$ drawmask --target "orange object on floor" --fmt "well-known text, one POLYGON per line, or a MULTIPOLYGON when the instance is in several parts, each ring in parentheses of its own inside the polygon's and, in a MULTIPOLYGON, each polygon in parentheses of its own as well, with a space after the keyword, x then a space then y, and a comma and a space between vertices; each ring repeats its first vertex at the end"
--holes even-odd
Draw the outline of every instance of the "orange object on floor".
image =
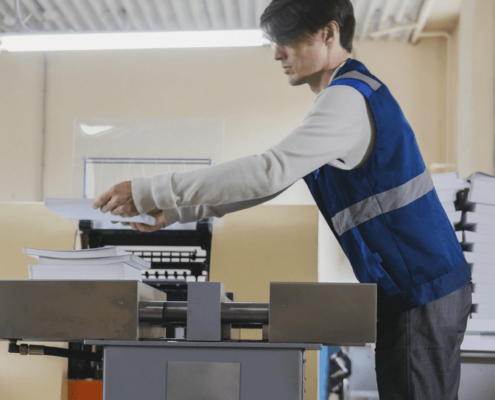
POLYGON ((102 381, 68 381, 68 400, 102 400, 103 396, 103 385, 102 381))

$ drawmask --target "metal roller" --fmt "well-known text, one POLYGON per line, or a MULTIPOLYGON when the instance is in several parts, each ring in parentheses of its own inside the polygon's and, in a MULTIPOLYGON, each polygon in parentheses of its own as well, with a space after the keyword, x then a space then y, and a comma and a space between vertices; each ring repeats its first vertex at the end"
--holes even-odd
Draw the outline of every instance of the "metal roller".
POLYGON ((244 324, 248 323, 257 324, 268 324, 269 320, 269 303, 239 303, 233 302, 231 303, 221 303, 221 321, 225 323, 233 323, 244 324))
MULTIPOLYGON (((268 324, 269 316, 269 303, 221 303, 221 321, 224 323, 247 324, 268 324)), ((140 302, 139 311, 139 317, 140 321, 153 323, 157 324, 162 323, 181 323, 187 321, 187 302, 140 302)))

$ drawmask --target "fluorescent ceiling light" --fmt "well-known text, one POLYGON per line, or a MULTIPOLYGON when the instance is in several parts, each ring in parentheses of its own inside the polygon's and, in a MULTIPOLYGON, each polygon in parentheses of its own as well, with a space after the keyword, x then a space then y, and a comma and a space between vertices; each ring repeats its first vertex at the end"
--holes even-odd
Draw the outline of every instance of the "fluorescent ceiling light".
POLYGON ((252 29, 248 30, 200 31, 168 32, 141 32, 97 33, 43 34, 0 35, 0 51, 5 50, 11 52, 38 51, 94 50, 129 49, 149 49, 182 48, 231 47, 238 47, 261 46, 268 43, 260 29, 252 29))

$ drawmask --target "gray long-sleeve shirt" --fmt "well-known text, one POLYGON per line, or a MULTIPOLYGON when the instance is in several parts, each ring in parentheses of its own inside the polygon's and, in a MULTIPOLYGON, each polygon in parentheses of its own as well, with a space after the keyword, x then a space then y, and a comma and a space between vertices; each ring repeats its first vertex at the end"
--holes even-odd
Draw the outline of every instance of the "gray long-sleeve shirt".
MULTIPOLYGON (((342 169, 353 169, 363 164, 372 152, 376 133, 372 114, 364 96, 353 88, 346 86, 328 87, 318 94, 312 108, 300 126, 294 130, 278 144, 259 155, 250 156, 223 163, 210 167, 189 172, 163 174, 150 177, 137 178, 132 181, 132 189, 134 201, 139 212, 144 213, 156 208, 164 211, 167 226, 176 222, 187 223, 211 216, 220 217, 226 214, 254 206, 272 199, 309 173, 326 164, 342 169)), ((332 80, 343 64, 333 73, 332 80)))

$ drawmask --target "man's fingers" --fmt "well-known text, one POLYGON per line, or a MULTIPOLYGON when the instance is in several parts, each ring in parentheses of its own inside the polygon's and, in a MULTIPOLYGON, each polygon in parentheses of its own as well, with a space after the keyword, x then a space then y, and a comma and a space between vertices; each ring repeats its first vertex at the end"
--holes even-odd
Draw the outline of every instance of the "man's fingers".
POLYGON ((101 211, 105 213, 111 211, 120 206, 125 206, 129 207, 129 210, 117 211, 113 214, 118 215, 128 211, 134 212, 138 210, 135 209, 135 205, 132 198, 132 186, 131 181, 125 181, 127 182, 122 182, 114 186, 109 190, 101 195, 93 204, 93 208, 98 209, 99 207, 101 211))
POLYGON ((160 225, 157 225, 153 226, 141 223, 130 223, 131 227, 135 230, 137 230, 141 232, 153 232, 162 228, 164 226, 160 225))
POLYGON ((126 205, 119 206, 111 210, 112 215, 118 215, 125 218, 132 217, 139 215, 136 211, 135 213, 130 206, 126 204, 126 205))
MULTIPOLYGON (((130 223, 131 228, 142 232, 153 232, 163 228, 166 223, 164 213, 160 210, 156 209, 149 212, 148 215, 153 216, 156 220, 156 225, 149 225, 142 223, 130 223)), ((137 213, 133 213, 130 215, 137 215, 137 213)))
POLYGON ((159 227, 153 226, 142 224, 141 225, 139 229, 142 232, 153 232, 161 228, 159 227))
POLYGON ((99 198, 93 203, 92 207, 95 209, 101 208, 103 206, 112 198, 112 194, 111 196, 110 191, 108 191, 99 196, 99 198))
POLYGON ((122 212, 119 208, 120 207, 116 207, 112 209, 111 208, 110 212, 112 215, 119 216, 123 213, 122 212))
POLYGON ((141 232, 151 232, 155 230, 155 226, 152 226, 144 224, 140 224, 140 228, 139 226, 141 232))
MULTIPOLYGON (((110 212, 114 210, 117 206, 115 203, 116 202, 112 199, 110 199, 107 203, 100 207, 100 211, 104 213, 110 212)), ((116 215, 115 213, 114 215, 116 215)))

